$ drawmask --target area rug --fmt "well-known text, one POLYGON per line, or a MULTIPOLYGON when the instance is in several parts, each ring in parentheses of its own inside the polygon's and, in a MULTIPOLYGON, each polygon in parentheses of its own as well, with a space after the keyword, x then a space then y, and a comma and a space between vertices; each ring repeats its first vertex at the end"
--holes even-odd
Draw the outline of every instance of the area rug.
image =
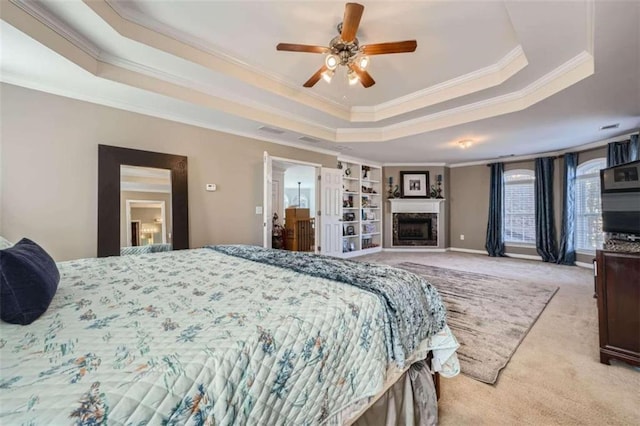
POLYGON ((447 323, 460 344, 458 355, 462 373, 475 379, 490 384, 495 383, 501 370, 506 366, 519 345, 558 289, 556 286, 524 282, 493 276, 406 262, 395 265, 424 277, 437 288, 442 297, 448 312, 447 323))

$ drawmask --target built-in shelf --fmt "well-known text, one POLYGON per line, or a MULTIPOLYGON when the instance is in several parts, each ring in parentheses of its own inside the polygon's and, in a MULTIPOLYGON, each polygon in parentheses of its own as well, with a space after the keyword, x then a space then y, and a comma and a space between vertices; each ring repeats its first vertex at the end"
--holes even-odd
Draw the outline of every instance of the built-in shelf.
POLYGON ((382 250, 382 229, 383 223, 382 210, 383 196, 385 192, 382 181, 382 168, 378 166, 367 165, 354 160, 346 160, 339 158, 343 175, 342 186, 342 193, 343 205, 350 205, 354 207, 342 207, 343 240, 342 257, 351 257, 382 250), (354 235, 347 235, 347 232, 359 232, 354 235))

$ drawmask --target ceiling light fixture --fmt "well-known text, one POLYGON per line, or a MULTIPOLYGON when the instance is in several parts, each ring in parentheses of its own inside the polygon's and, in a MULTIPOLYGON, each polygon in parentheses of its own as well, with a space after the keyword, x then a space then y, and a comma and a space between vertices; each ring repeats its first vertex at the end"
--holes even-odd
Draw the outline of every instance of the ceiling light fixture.
POLYGON ((335 73, 333 70, 329 69, 326 69, 322 74, 322 78, 328 83, 330 83, 335 73))
POLYGON ((358 59, 358 64, 360 68, 364 70, 365 69, 367 68, 370 62, 370 58, 368 56, 364 55, 358 59))
POLYGON ((325 65, 331 70, 335 70, 335 69, 339 63, 339 59, 336 55, 332 54, 326 56, 325 61, 325 65))
POLYGON ((311 76, 303 85, 308 88, 312 87, 322 78, 329 83, 333 74, 328 71, 333 71, 339 66, 343 66, 356 74, 357 80, 348 71, 349 84, 360 82, 365 89, 374 85, 375 81, 366 69, 370 64, 370 55, 376 55, 414 52, 417 47, 417 40, 410 40, 370 44, 361 46, 357 36, 360 22, 364 12, 364 6, 350 1, 345 6, 343 21, 337 25, 338 35, 333 38, 327 46, 322 46, 291 43, 280 43, 275 47, 279 51, 301 52, 325 54, 324 65, 311 76))
POLYGON ((358 83, 359 81, 359 79, 357 75, 354 71, 350 70, 347 74, 349 85, 354 85, 358 83))
POLYGON ((460 147, 460 148, 465 149, 471 147, 473 141, 469 139, 465 139, 467 140, 460 140, 458 143, 460 147))

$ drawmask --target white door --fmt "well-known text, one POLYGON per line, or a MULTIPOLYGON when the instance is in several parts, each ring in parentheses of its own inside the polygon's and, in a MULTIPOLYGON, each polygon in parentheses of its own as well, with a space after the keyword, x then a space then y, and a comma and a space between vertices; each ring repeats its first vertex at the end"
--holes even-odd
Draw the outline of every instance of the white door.
POLYGON ((340 256, 342 252, 342 170, 327 168, 321 168, 321 175, 320 185, 321 197, 321 214, 319 218, 321 225, 321 253, 327 255, 336 256, 340 256))
POLYGON ((263 167, 263 175, 264 173, 263 182, 264 187, 263 200, 263 247, 268 248, 272 248, 272 230, 273 226, 272 219, 272 208, 273 210, 272 201, 273 203, 272 194, 272 157, 265 151, 263 155, 264 160, 263 167))

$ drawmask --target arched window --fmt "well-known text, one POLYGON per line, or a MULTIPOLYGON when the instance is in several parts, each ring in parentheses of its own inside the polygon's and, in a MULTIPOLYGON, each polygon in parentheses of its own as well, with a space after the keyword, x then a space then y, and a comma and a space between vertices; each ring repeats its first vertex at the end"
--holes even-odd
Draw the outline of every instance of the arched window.
POLYGON ((504 173, 504 187, 505 191, 504 206, 504 239, 505 243, 527 244, 535 244, 536 239, 535 226, 535 201, 534 188, 535 176, 533 170, 517 169, 519 170, 511 170, 504 173))
POLYGON ((578 166, 576 170, 575 200, 576 210, 576 218, 575 239, 576 249, 584 251, 594 252, 598 247, 602 247, 604 240, 604 235, 602 229, 602 219, 600 189, 600 170, 606 167, 606 158, 598 158, 586 162, 578 166))

